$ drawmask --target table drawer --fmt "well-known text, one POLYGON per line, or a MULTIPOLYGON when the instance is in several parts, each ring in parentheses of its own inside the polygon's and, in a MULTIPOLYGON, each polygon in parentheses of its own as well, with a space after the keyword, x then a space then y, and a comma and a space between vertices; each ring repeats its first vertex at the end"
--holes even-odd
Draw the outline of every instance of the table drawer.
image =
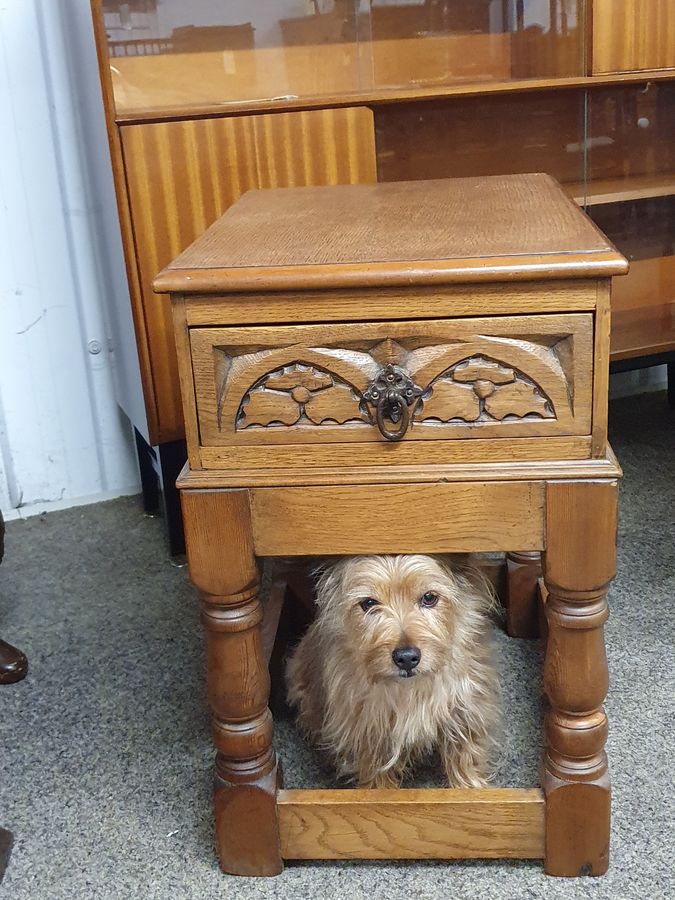
POLYGON ((587 313, 414 321, 233 328, 190 328, 190 341, 201 445, 205 447, 315 443, 379 442, 590 434, 591 422, 593 351, 593 315, 587 313))

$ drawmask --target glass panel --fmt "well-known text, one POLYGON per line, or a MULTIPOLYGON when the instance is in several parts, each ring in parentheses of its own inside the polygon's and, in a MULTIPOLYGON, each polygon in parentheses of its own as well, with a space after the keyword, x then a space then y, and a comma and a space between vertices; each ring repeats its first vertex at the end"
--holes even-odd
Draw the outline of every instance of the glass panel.
POLYGON ((614 279, 612 301, 612 357, 618 359, 675 349, 675 84, 662 83, 609 89, 589 92, 588 170, 587 207, 589 214, 632 263, 629 275, 614 279))
POLYGON ((117 110, 127 114, 281 98, 310 98, 354 96, 405 89, 432 90, 445 85, 584 75, 585 0, 230 0, 102 0, 117 110))
POLYGON ((105 0, 104 9, 115 100, 119 112, 189 108, 237 101, 357 93, 363 81, 360 47, 369 43, 369 16, 359 15, 359 0, 310 0, 240 0, 226 3, 221 0, 130 0, 105 0))
POLYGON ((375 108, 378 178, 382 181, 541 172, 546 172, 564 184, 570 196, 583 200, 584 141, 584 96, 580 90, 449 99, 439 103, 394 104, 375 108))

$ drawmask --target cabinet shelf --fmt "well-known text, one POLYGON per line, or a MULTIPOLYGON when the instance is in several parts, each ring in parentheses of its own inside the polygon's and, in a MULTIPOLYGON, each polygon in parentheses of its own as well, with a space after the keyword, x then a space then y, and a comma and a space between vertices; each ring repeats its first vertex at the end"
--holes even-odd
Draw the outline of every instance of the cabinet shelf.
POLYGON ((662 174, 633 176, 595 180, 588 182, 586 189, 586 197, 583 183, 575 183, 564 185, 565 192, 579 204, 584 205, 584 198, 587 206, 595 206, 605 204, 617 203, 670 196, 675 195, 675 173, 663 173, 662 174))
POLYGON ((675 351, 675 256, 668 255, 632 260, 628 275, 617 278, 613 281, 612 300, 611 360, 615 361, 675 351))
POLYGON ((612 310, 611 361, 616 361, 675 351, 675 300, 656 305, 630 309, 622 309, 612 310))
POLYGON ((263 99, 225 100, 218 103, 178 105, 158 108, 117 108, 115 120, 119 125, 178 120, 188 118, 193 119, 242 114, 343 107, 348 106, 373 106, 420 101, 432 101, 475 96, 596 88, 675 80, 675 70, 656 70, 607 75, 539 78, 499 81, 474 79, 430 87, 385 88, 380 90, 344 92, 337 95, 307 96, 298 97, 290 96, 263 99))

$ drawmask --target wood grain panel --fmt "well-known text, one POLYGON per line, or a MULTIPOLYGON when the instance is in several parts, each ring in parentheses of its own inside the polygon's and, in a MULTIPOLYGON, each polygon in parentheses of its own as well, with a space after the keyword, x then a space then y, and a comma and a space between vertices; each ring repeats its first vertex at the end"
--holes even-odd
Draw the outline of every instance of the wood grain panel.
POLYGON ((251 513, 256 554, 274 556, 349 554, 436 553, 506 551, 520 549, 536 550, 544 547, 544 482, 503 482, 497 484, 469 483, 377 485, 364 492, 358 485, 257 489, 251 490, 251 513))
POLYGON ((586 436, 566 437, 547 436, 543 437, 500 438, 457 440, 383 442, 341 444, 310 444, 200 448, 201 465, 213 476, 213 469, 229 470, 235 478, 242 478, 241 471, 266 470, 278 470, 302 468, 319 472, 332 466, 338 456, 348 479, 356 466, 376 466, 383 474, 377 479, 371 474, 371 480, 381 480, 398 465, 402 466, 418 464, 431 467, 448 463, 480 461, 557 460, 587 460, 591 454, 591 438, 586 436))
POLYGON ((199 441, 199 430, 195 397, 194 381, 189 341, 189 331, 186 324, 186 309, 183 296, 175 294, 172 298, 172 308, 174 328, 175 343, 185 427, 188 459, 191 467, 200 468, 199 441))
POLYGON ((405 790, 281 790, 277 798, 282 856, 287 859, 440 859, 473 858, 542 858, 544 854, 544 799, 541 790, 503 788, 475 790, 449 789, 405 790))
POLYGON ((593 50, 592 69, 594 74, 618 73, 628 71, 675 68, 675 6, 671 0, 593 0, 593 50))
POLYGON ((374 179, 374 145, 372 115, 369 110, 348 108, 258 117, 238 117, 127 126, 120 128, 147 340, 158 413, 158 430, 152 439, 159 442, 179 438, 183 433, 179 385, 169 305, 151 291, 153 277, 223 213, 243 192, 273 181, 276 185, 357 183, 374 179))
MULTIPOLYGON (((190 470, 184 469, 179 478, 181 488, 216 488, 293 486, 336 484, 388 484, 409 482, 422 483, 487 480, 525 481, 541 479, 590 478, 621 478, 621 468, 609 446, 605 458, 590 459, 591 438, 569 439, 523 439, 517 443, 517 455, 509 456, 504 446, 508 441, 458 442, 449 446, 455 453, 449 453, 445 460, 439 452, 430 463, 419 452, 417 461, 393 462, 387 465, 385 460, 354 460, 352 467, 330 468, 331 460, 324 458, 323 465, 310 468, 306 455, 298 452, 299 460, 285 460, 287 468, 264 464, 259 469, 260 459, 247 460, 240 457, 232 463, 229 449, 216 458, 214 451, 202 451, 202 457, 209 455, 203 464, 212 468, 190 470), (480 442, 483 453, 476 451, 475 444, 480 442), (501 451, 493 447, 501 443, 501 451)), ((274 452, 266 462, 271 463, 277 458, 274 452)))
POLYGON ((253 562, 249 514, 249 495, 247 491, 187 491, 181 491, 181 504, 185 526, 187 556, 191 579, 200 591, 222 598, 236 598, 232 602, 236 603, 248 599, 254 594, 258 575, 253 562), (215 558, 222 561, 223 565, 214 566, 211 561, 215 558), (242 571, 245 576, 242 584, 242 571))
POLYGON ((598 303, 595 319, 595 333, 593 375, 592 451, 595 458, 601 458, 606 454, 609 383, 609 354, 611 323, 611 309, 610 305, 611 291, 611 281, 605 281, 598 284, 598 303))
POLYGON ((506 283, 426 287, 421 286, 415 290, 414 303, 409 290, 401 288, 384 288, 369 291, 366 299, 362 291, 280 292, 265 294, 229 295, 225 298, 208 295, 190 295, 185 297, 188 326, 279 323, 301 323, 362 320, 365 313, 370 320, 392 320, 409 318, 412 311, 418 319, 479 316, 489 309, 491 315, 560 313, 595 309, 597 289, 595 281, 574 280, 563 282, 525 282, 514 286, 506 283))
POLYGON ((549 482, 546 491, 546 518, 549 543, 553 534, 559 542, 554 553, 549 553, 545 561, 545 580, 550 593, 553 586, 565 586, 572 590, 589 593, 606 585, 614 576, 616 569, 616 537, 617 529, 616 480, 583 484, 580 492, 580 482, 549 482), (596 534, 601 531, 611 536, 612 540, 606 543, 596 541, 596 534))

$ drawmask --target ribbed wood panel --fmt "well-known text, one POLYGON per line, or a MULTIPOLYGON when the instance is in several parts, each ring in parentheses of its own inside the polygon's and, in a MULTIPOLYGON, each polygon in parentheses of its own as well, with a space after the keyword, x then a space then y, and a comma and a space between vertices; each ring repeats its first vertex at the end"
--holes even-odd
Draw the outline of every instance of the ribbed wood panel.
POLYGON ((246 191, 258 187, 271 187, 371 182, 376 180, 375 154, 372 113, 369 109, 348 108, 279 114, 124 126, 120 128, 141 291, 132 301, 139 305, 147 327, 151 371, 143 375, 152 382, 157 401, 159 433, 152 436, 157 442, 178 439, 183 433, 179 384, 168 299, 155 296, 151 286, 153 277, 197 237, 246 191))
POLYGON ((367 108, 347 108, 306 111, 287 114, 258 116, 253 118, 259 186, 265 188, 318 185, 374 183, 377 179, 374 140, 373 113, 367 108))
POLYGON ((594 0, 593 11, 593 74, 600 74, 626 71, 675 68, 675 5, 672 0, 594 0))

